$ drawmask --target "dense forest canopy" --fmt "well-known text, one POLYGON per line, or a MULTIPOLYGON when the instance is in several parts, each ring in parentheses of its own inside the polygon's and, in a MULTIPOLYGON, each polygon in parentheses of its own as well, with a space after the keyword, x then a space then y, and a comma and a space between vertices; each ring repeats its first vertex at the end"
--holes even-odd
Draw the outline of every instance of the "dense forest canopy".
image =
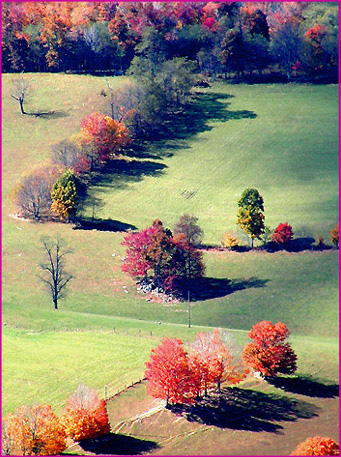
POLYGON ((167 61, 177 57, 189 59, 195 63, 197 71, 209 76, 222 75, 239 78, 254 74, 260 77, 267 72, 275 72, 288 80, 299 77, 311 79, 322 78, 337 80, 338 57, 338 6, 335 2, 84 2, 3 2, 2 7, 2 72, 28 71, 32 72, 59 71, 92 73, 124 74, 135 60, 146 58, 150 63, 167 61))

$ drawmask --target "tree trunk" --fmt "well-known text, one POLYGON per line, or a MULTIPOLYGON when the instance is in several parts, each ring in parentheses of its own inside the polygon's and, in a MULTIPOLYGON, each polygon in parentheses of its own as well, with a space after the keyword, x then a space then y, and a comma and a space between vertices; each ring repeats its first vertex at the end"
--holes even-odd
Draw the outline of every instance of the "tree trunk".
POLYGON ((56 309, 58 309, 57 302, 57 298, 55 298, 53 299, 54 305, 54 309, 58 310, 56 309))
POLYGON ((255 239, 251 238, 252 245, 251 249, 255 248, 254 247, 254 240, 255 239))
POLYGON ((20 106, 21 114, 22 115, 26 114, 23 107, 23 101, 21 98, 19 101, 20 106))

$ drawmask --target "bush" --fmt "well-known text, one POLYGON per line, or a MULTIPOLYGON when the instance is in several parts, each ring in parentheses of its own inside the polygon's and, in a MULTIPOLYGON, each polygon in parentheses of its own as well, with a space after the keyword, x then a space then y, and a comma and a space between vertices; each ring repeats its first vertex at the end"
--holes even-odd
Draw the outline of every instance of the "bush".
POLYGON ((294 451, 290 455, 298 456, 302 456, 319 455, 326 456, 339 455, 339 445, 335 441, 330 438, 326 437, 314 436, 316 437, 311 437, 307 438, 304 442, 300 443, 294 451))
POLYGON ((224 235, 223 240, 223 245, 225 248, 232 249, 238 246, 240 242, 238 238, 234 235, 228 232, 227 231, 224 235))
POLYGON ((296 371, 297 367, 296 363, 297 357, 289 343, 284 343, 289 335, 289 331, 284 323, 278 322, 274 325, 269 321, 261 321, 253 326, 247 335, 255 341, 246 345, 243 352, 242 357, 245 363, 261 373, 264 376, 275 376, 279 373, 287 374, 291 374, 296 371))
POLYGON ((339 224, 337 224, 334 229, 333 229, 330 231, 331 235, 331 241, 338 249, 339 245, 339 224))
POLYGON ((66 402, 66 407, 64 410, 62 420, 67 436, 76 441, 84 439, 94 438, 110 432, 110 428, 105 401, 98 398, 96 390, 89 388, 84 384, 80 384, 73 394, 69 396, 66 402))
POLYGON ((53 186, 51 194, 52 203, 51 206, 51 211, 60 217, 62 221, 66 219, 69 220, 76 214, 78 201, 77 184, 75 176, 73 170, 68 169, 62 175, 53 186))
POLYGON ((4 418, 2 429, 2 451, 3 455, 58 455, 66 449, 66 435, 63 427, 59 419, 53 412, 50 405, 37 405, 33 406, 23 406, 17 410, 14 414, 10 414, 4 418))
POLYGON ((271 237, 273 241, 279 245, 284 245, 289 242, 292 241, 294 234, 292 230, 292 227, 286 222, 284 223, 280 223, 274 231, 274 232, 271 237))

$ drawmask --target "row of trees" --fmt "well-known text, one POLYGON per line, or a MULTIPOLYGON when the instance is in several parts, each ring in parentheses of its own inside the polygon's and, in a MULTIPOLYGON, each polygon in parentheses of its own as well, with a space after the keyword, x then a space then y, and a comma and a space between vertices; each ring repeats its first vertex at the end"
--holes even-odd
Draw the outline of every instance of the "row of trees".
POLYGON ((243 362, 235 363, 226 336, 216 329, 211 334, 199 333, 194 341, 185 349, 181 340, 168 338, 164 339, 161 344, 152 350, 150 359, 146 364, 145 376, 148 382, 148 391, 153 397, 165 400, 167 405, 171 403, 176 404, 193 403, 199 399, 202 394, 206 395, 213 390, 220 391, 221 383, 236 384, 242 381, 249 371, 249 367, 259 372, 265 377, 274 377, 280 373, 291 374, 297 370, 297 357, 287 340, 289 332, 285 324, 279 322, 273 325, 270 321, 261 321, 253 326, 248 335, 253 341, 245 346, 242 356, 243 362))
POLYGON ((187 58, 195 62, 200 71, 212 74, 232 73, 239 77, 243 74, 277 67, 291 79, 293 73, 303 73, 309 77, 320 76, 332 71, 337 77, 338 47, 338 20, 337 5, 332 4, 291 2, 149 2, 65 2, 8 2, 3 5, 2 18, 2 55, 3 71, 83 71, 87 72, 112 71, 120 74, 128 69, 135 57, 142 53, 149 53, 153 60, 165 61, 174 58, 187 58))
POLYGON ((77 441, 97 437, 109 432, 110 428, 105 401, 98 398, 97 391, 82 384, 66 399, 66 405, 60 417, 55 414, 50 405, 21 406, 17 411, 6 416, 2 423, 2 455, 59 455, 67 448, 67 438, 77 441))

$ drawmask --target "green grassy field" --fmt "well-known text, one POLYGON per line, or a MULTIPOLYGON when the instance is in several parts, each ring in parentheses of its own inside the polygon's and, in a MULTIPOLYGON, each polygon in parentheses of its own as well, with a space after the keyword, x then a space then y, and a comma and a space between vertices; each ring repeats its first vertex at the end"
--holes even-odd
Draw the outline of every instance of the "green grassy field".
MULTIPOLYGON (((186 335, 187 305, 149 303, 136 293, 133 281, 120 271, 123 233, 75 230, 68 224, 36 224, 11 218, 10 193, 22 174, 48 158, 50 146, 78 131, 81 119, 91 112, 103 110, 106 101, 99 93, 105 86, 105 80, 99 77, 52 74, 29 74, 33 94, 27 99, 26 110, 30 112, 56 110, 55 114, 48 117, 20 116, 18 105, 8 96, 12 74, 2 77, 3 99, 3 201, 3 308, 3 369, 4 373, 3 396, 4 413, 23 402, 49 401, 58 407, 78 382, 85 379, 102 393, 105 383, 116 388, 142 373, 144 360, 155 340, 146 338, 152 330, 154 337, 186 335), (56 313, 36 276, 43 256, 40 239, 43 235, 61 236, 73 251, 68 258, 68 268, 75 275, 68 295, 56 313), (115 366, 116 353, 121 354, 117 361, 130 360, 127 364, 115 366), (65 370, 60 366, 65 358, 65 370), (18 399, 18 384, 22 393, 18 399)), ((118 166, 100 180, 89 192, 101 202, 95 209, 95 218, 109 218, 143 228, 159 216, 170 228, 184 212, 195 214, 205 232, 205 242, 219 244, 226 229, 236 231, 237 198, 246 187, 257 187, 264 198, 267 224, 274 228, 280 222, 289 221, 298 236, 323 236, 329 241, 329 231, 338 221, 338 119, 337 86, 286 85, 234 86, 217 83, 198 97, 196 106, 176 124, 171 138, 149 145, 142 158, 133 160, 124 168, 118 166)), ((331 338, 330 366, 337 364, 338 302, 338 250, 321 252, 279 253, 272 254, 256 252, 241 253, 205 252, 207 297, 200 296, 192 306, 193 325, 212 326, 246 330, 261 319, 286 322, 296 340, 320 354, 316 360, 323 359, 323 352, 317 352, 325 338, 331 338)), ((300 363, 309 365, 310 352, 307 348, 302 354, 300 363)), ((92 209, 90 204, 84 208, 83 215, 91 215, 92 209)), ((118 86, 125 78, 116 78, 118 86)))

